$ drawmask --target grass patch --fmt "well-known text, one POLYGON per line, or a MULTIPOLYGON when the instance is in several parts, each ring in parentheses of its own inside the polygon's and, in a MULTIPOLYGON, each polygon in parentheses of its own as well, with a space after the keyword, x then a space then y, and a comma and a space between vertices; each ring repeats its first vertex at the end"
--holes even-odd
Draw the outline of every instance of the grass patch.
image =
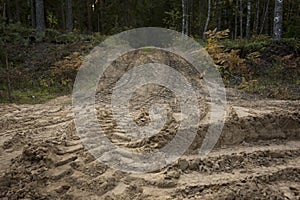
MULTIPOLYGON (((52 99, 54 99, 60 96, 66 95, 66 93, 61 92, 60 88, 45 89, 39 88, 31 88, 29 89, 13 90, 11 95, 12 97, 12 102, 18 104, 39 104, 44 103, 52 99)), ((8 98, 7 96, 0 96, 0 103, 11 103, 8 98)))
POLYGON ((142 52, 151 53, 155 51, 156 49, 157 51, 157 48, 153 46, 149 46, 141 48, 141 50, 142 52))

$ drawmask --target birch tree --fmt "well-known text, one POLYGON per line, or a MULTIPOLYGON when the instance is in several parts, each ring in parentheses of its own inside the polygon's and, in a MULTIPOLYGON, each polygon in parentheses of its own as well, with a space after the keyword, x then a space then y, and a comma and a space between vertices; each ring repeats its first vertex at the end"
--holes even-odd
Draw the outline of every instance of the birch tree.
POLYGON ((188 24, 187 15, 187 3, 186 1, 188 0, 182 0, 182 34, 184 34, 182 35, 187 34, 188 29, 187 31, 188 24))
POLYGON ((250 27, 251 13, 251 0, 248 0, 247 3, 247 15, 246 30, 246 37, 249 38, 250 38, 250 27))
POLYGON ((207 17, 204 29, 203 36, 202 35, 203 39, 206 39, 205 31, 206 33, 207 31, 210 20, 211 12, 211 0, 208 0, 208 6, 207 13, 207 17))
POLYGON ((273 29, 273 38, 276 39, 280 39, 282 34, 282 28, 283 12, 283 0, 275 0, 274 16, 273 29))

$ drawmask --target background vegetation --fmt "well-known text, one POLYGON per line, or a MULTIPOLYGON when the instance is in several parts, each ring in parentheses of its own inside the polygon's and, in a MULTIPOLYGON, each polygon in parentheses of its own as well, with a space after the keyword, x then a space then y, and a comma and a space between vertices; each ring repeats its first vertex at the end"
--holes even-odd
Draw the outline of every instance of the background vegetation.
POLYGON ((162 27, 172 29, 193 37, 204 45, 214 60, 227 86, 237 88, 247 92, 256 93, 265 97, 284 99, 300 99, 300 60, 299 56, 300 14, 300 5, 298 0, 169 0, 40 0, 2 0, 0 7, 1 16, 0 21, 0 102, 33 103, 39 103, 51 98, 70 93, 77 70, 86 54, 108 36, 126 30, 139 27, 162 27))

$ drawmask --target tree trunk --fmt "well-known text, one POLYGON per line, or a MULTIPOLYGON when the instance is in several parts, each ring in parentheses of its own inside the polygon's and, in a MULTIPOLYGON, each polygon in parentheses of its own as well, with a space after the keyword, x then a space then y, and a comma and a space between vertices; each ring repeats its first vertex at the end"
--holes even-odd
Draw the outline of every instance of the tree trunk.
POLYGON ((20 17, 20 13, 19 0, 15 0, 16 14, 16 21, 19 22, 21 21, 20 17))
POLYGON ((99 24, 100 28, 99 32, 102 32, 103 30, 103 20, 102 22, 103 18, 103 10, 104 2, 105 1, 101 0, 99 2, 99 17, 100 15, 99 24))
POLYGON ((43 0, 36 0, 36 25, 37 31, 38 33, 42 33, 45 32, 46 27, 45 24, 44 6, 44 4, 43 0))
POLYGON ((240 37, 242 40, 243 36, 243 0, 240 0, 240 37))
POLYGON ((67 5, 66 20, 66 27, 67 31, 72 32, 73 30, 73 17, 72 4, 72 0, 67 0, 66 3, 67 1, 67 5))
POLYGON ((220 32, 221 31, 222 19, 222 11, 223 1, 221 0, 218 5, 218 19, 217 28, 220 32))
POLYGON ((129 13, 130 11, 129 4, 128 0, 123 0, 124 4, 125 14, 124 19, 124 23, 126 27, 129 27, 130 21, 129 23, 130 19, 129 21, 130 18, 129 13))
POLYGON ((189 0, 182 0, 182 14, 183 12, 182 17, 182 34, 185 35, 183 34, 188 35, 189 33, 189 22, 190 24, 189 19, 189 0))
POLYGON ((203 31, 202 20, 203 17, 202 12, 203 14, 202 9, 203 7, 202 0, 199 0, 199 35, 203 35, 203 31))
POLYGON ((189 35, 189 0, 185 0, 185 2, 186 6, 185 4, 186 12, 185 10, 186 16, 186 21, 185 26, 186 24, 185 30, 185 34, 188 35, 189 35))
POLYGON ((280 39, 282 34, 282 28, 283 12, 283 0, 275 0, 274 16, 273 29, 273 38, 276 39, 280 39))
POLYGON ((189 34, 192 35, 193 20, 193 0, 190 0, 189 7, 189 19, 190 17, 189 22, 189 34))
POLYGON ((264 27, 265 22, 267 17, 269 5, 269 1, 271 0, 267 0, 266 7, 265 8, 263 20, 261 26, 260 33, 258 34, 262 34, 264 27))
POLYGON ((256 12, 255 19, 253 25, 253 33, 256 34, 258 33, 259 20, 260 12, 260 0, 257 0, 256 5, 256 12))
POLYGON ((66 28, 66 24, 65 9, 65 0, 61 0, 61 11, 62 25, 63 30, 67 29, 66 28))
POLYGON ((31 17, 31 22, 32 28, 36 28, 36 20, 35 11, 34 0, 30 0, 30 4, 31 14, 30 13, 31 17))
POLYGON ((11 5, 11 4, 10 0, 6 0, 7 12, 8 22, 11 22, 12 20, 11 5))
POLYGON ((247 16, 246 31, 246 36, 249 40, 250 36, 250 27, 251 13, 251 0, 248 0, 247 5, 247 16))
POLYGON ((185 26, 186 20, 185 22, 186 16, 185 1, 186 0, 182 0, 182 35, 186 34, 185 33, 185 29, 186 25, 185 26))
POLYGON ((2 12, 2 16, 4 20, 7 20, 7 2, 4 0, 2 2, 3 11, 2 12))
POLYGON ((206 39, 206 35, 205 32, 207 31, 210 19, 211 13, 211 0, 208 0, 208 6, 207 17, 204 29, 203 38, 204 39, 206 39))
POLYGON ((97 16, 97 32, 100 32, 100 14, 98 11, 97 16))
POLYGON ((88 17, 87 15, 88 19, 88 32, 91 33, 92 31, 92 14, 91 5, 91 1, 89 0, 87 0, 87 9, 88 17))
POLYGON ((270 6, 268 6, 267 15, 266 14, 265 28, 265 32, 263 32, 267 35, 272 35, 273 29, 273 17, 270 17, 270 6), (269 27, 272 26, 272 28, 269 27))
POLYGON ((236 0, 235 11, 235 30, 234 39, 237 39, 238 27, 238 0, 236 0))
POLYGON ((217 8, 218 0, 215 0, 211 9, 211 18, 213 19, 213 23, 212 23, 214 28, 217 28, 218 19, 217 16, 217 10, 218 10, 217 8))

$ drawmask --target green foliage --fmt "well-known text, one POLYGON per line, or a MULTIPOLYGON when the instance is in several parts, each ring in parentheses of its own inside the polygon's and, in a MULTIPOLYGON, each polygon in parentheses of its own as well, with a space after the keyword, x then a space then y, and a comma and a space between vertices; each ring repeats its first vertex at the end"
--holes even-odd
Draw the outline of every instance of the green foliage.
POLYGON ((94 33, 92 36, 92 37, 91 41, 93 46, 95 46, 99 44, 104 41, 107 37, 108 36, 103 35, 100 33, 94 33))
MULTIPOLYGON (((47 88, 33 87, 29 89, 22 89, 14 90, 12 91, 13 101, 14 103, 23 104, 32 104, 43 103, 51 99, 55 98, 59 96, 64 95, 65 94, 61 92, 62 88, 57 87, 47 88)), ((8 99, 7 98, 3 92, 0 95, 0 102, 3 103, 9 103, 8 99)))
POLYGON ((10 44, 13 45, 17 45, 19 44, 24 45, 28 45, 28 36, 32 34, 35 30, 33 29, 29 29, 25 27, 21 26, 21 24, 20 23, 14 24, 5 24, 2 20, 0 32, 1 38, 0 40, 3 42, 5 41, 5 42, 10 44))
POLYGON ((80 41, 89 41, 93 39, 93 37, 89 35, 79 34, 72 32, 65 33, 61 33, 57 31, 54 29, 48 29, 45 34, 45 38, 44 39, 48 42, 61 44, 65 44, 72 43, 80 41))
POLYGON ((279 40, 274 40, 269 37, 269 36, 264 35, 260 35, 258 36, 253 37, 249 40, 245 39, 239 40, 223 40, 222 43, 225 47, 226 51, 229 51, 233 49, 238 49, 242 51, 245 54, 251 53, 257 51, 262 52, 266 50, 266 48, 273 47, 287 47, 294 50, 298 49, 300 46, 300 41, 299 39, 291 38, 283 38, 279 40))
POLYGON ((174 8, 174 9, 168 12, 165 12, 166 16, 163 20, 164 25, 168 28, 174 30, 179 31, 181 28, 181 26, 182 14, 180 10, 179 12, 179 8, 174 8))
POLYGON ((58 30, 52 29, 47 29, 45 33, 45 36, 48 41, 52 41, 53 40, 54 42, 55 38, 56 38, 60 36, 61 34, 58 30))
POLYGON ((156 48, 151 46, 146 46, 148 47, 144 47, 141 49, 143 52, 152 53, 150 52, 155 52, 156 48))
POLYGON ((48 26, 50 29, 54 29, 57 28, 58 24, 58 20, 56 16, 51 12, 47 12, 46 20, 47 19, 48 26))

